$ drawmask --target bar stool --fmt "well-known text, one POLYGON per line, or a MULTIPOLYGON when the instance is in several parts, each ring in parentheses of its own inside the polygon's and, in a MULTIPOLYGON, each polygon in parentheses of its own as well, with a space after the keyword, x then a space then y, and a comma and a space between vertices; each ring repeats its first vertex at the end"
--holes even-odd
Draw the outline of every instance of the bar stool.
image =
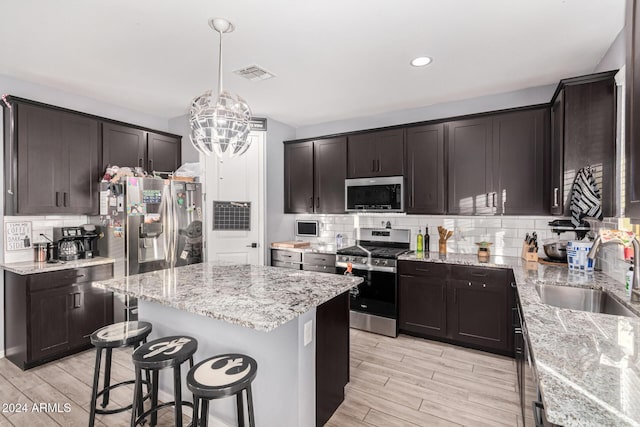
POLYGON ((194 395, 194 404, 193 408, 194 418, 194 426, 208 427, 208 416, 209 400, 217 399, 235 395, 236 397, 238 422, 240 427, 244 427, 245 423, 243 397, 242 392, 245 391, 247 396, 247 409, 250 427, 255 426, 252 398, 251 385, 257 374, 257 363, 253 358, 240 354, 225 354, 212 357, 202 361, 192 368, 187 375, 187 386, 194 395))
MULTIPOLYGON (((151 323, 142 321, 127 321, 106 326, 98 330, 91 334, 90 341, 96 348, 96 357, 93 382, 89 424, 90 427, 94 426, 96 414, 113 414, 125 411, 131 409, 132 405, 108 410, 96 408, 98 398, 102 395, 102 401, 101 406, 104 408, 108 405, 110 390, 128 384, 135 384, 134 380, 126 381, 111 385, 110 383, 112 355, 112 349, 131 346, 136 348, 145 342, 152 329, 151 323), (102 354, 102 350, 106 351, 104 379, 103 389, 98 390, 102 354)), ((148 396, 142 397, 141 395, 140 406, 148 396)), ((148 374, 146 383, 148 387, 150 384, 148 374)))
POLYGON ((182 427, 182 406, 194 407, 191 402, 182 401, 181 380, 180 370, 182 364, 188 360, 193 368, 193 355, 196 351, 198 345, 196 339, 188 336, 169 336, 149 342, 137 348, 132 355, 136 375, 133 408, 131 422, 131 427, 141 424, 151 414, 151 426, 155 426, 157 422, 157 411, 167 406, 175 406, 175 427, 182 427), (174 392, 174 401, 168 402, 158 405, 158 379, 159 371, 166 368, 173 368, 174 392), (152 377, 151 408, 144 412, 138 402, 141 398, 142 378, 142 370, 151 371, 152 377))

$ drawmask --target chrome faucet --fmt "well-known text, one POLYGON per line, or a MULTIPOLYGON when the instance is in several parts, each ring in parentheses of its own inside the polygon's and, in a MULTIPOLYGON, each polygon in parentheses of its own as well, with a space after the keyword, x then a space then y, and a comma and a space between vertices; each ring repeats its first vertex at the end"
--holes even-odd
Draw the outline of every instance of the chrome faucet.
MULTIPOLYGON (((633 274, 631 294, 631 302, 640 302, 640 244, 634 235, 632 239, 633 253, 634 253, 633 260, 633 265, 634 269, 633 274)), ((606 245, 610 243, 625 244, 619 239, 613 239, 603 243, 600 235, 594 241, 592 247, 587 256, 587 257, 594 260, 601 245, 606 245)))

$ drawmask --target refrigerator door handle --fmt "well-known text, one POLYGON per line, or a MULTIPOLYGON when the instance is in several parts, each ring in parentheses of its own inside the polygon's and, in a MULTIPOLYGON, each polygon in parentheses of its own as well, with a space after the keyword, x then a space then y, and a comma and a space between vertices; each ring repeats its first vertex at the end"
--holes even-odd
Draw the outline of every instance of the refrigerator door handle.
MULTIPOLYGON (((173 220, 172 229, 172 247, 173 245, 172 252, 172 268, 176 264, 179 254, 177 254, 178 247, 179 231, 179 214, 177 206, 177 200, 172 200, 171 208, 173 212, 172 213, 173 220)), ((172 196, 173 198, 173 191, 172 196)))
POLYGON ((171 261, 171 242, 170 229, 172 222, 172 203, 171 190, 169 184, 163 188, 163 196, 164 208, 162 213, 163 217, 163 228, 164 226, 163 234, 165 257, 165 261, 170 267, 171 261))

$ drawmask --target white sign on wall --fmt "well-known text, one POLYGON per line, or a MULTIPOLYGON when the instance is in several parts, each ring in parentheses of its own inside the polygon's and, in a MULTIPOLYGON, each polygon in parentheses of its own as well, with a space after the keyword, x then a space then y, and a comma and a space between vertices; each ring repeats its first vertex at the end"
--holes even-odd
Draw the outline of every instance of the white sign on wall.
POLYGON ((23 222, 8 222, 5 224, 6 228, 6 251, 12 251, 30 249, 32 246, 32 223, 27 221, 23 222))

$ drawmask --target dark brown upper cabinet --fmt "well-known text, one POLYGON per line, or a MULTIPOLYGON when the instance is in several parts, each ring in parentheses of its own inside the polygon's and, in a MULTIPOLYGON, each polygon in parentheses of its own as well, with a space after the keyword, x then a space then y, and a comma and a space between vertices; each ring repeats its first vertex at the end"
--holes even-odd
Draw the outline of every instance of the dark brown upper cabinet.
POLYGON ((549 109, 545 107, 492 114, 478 118, 447 123, 447 135, 449 155, 449 178, 448 183, 449 205, 448 212, 455 214, 543 214, 547 212, 545 202, 544 169, 546 141, 549 128, 549 109))
POLYGON ((348 163, 347 178, 359 178, 403 175, 404 155, 404 133, 403 129, 392 129, 394 130, 379 131, 353 135, 348 137, 348 163))
POLYGON ((285 213, 344 213, 344 181, 346 177, 346 163, 347 145, 345 137, 285 144, 284 154, 285 166, 285 213))
POLYGON ((439 124, 406 128, 406 156, 405 160, 406 182, 406 213, 421 214, 440 214, 445 213, 445 159, 444 124, 439 124))
POLYGON ((313 180, 314 176, 313 165, 313 140, 308 142, 285 144, 284 149, 284 161, 285 165, 284 178, 285 187, 284 192, 285 204, 284 209, 285 213, 304 213, 313 212, 314 203, 313 190, 313 180))
POLYGON ((314 141, 313 145, 314 157, 314 194, 315 200, 314 213, 344 213, 345 207, 345 185, 347 161, 347 141, 345 137, 314 141))
POLYGON ((462 120, 447 123, 448 159, 449 164, 448 183, 448 212, 454 214, 490 214, 495 213, 495 205, 493 197, 493 129, 491 116, 476 119, 462 120))
POLYGON ((626 94, 625 99, 625 180, 626 184, 625 199, 625 216, 630 217, 634 223, 640 222, 640 11, 639 2, 635 0, 627 0, 625 31, 626 42, 625 89, 626 94))
POLYGON ((103 123, 102 129, 103 147, 103 168, 116 165, 122 167, 145 167, 146 149, 147 144, 146 137, 146 132, 142 130, 126 126, 110 123, 103 123))
POLYGON ((5 127, 5 181, 7 189, 5 196, 5 214, 10 215, 67 214, 97 214, 97 184, 99 180, 99 124, 97 120, 79 114, 11 100, 12 110, 5 109, 5 122, 10 125, 5 127))
POLYGON ((518 111, 510 113, 499 114, 493 117, 493 159, 494 170, 493 174, 494 182, 493 189, 497 203, 496 210, 498 214, 512 215, 539 214, 546 214, 548 210, 545 198, 544 172, 545 164, 545 150, 547 146, 549 127, 549 109, 546 107, 537 109, 518 111))
POLYGON ((148 132, 147 135, 147 154, 146 171, 173 172, 179 168, 181 164, 181 138, 176 136, 171 136, 148 132))
POLYGON ((551 183, 549 191, 550 211, 554 214, 570 216, 571 191, 576 174, 584 166, 591 166, 602 197, 602 209, 605 217, 615 215, 615 176, 614 172, 616 131, 616 90, 614 77, 616 72, 612 71, 562 80, 559 85, 552 101, 551 158, 551 183))
POLYGON ((181 164, 181 138, 177 136, 159 134, 128 126, 105 122, 102 129, 103 143, 103 168, 112 165, 132 167, 141 167, 147 171, 174 172, 181 164))

